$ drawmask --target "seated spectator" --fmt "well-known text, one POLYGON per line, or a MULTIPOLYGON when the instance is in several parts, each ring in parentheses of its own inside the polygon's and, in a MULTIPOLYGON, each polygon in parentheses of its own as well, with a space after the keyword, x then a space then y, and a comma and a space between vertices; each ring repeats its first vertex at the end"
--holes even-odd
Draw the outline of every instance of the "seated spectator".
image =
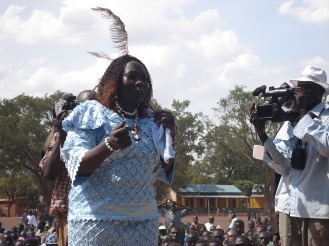
POLYGON ((237 220, 236 215, 235 213, 231 213, 231 222, 229 226, 229 227, 226 232, 230 231, 233 232, 234 230, 234 224, 236 220, 237 220))
POLYGON ((249 238, 243 235, 240 235, 236 237, 235 241, 235 245, 244 246, 250 246, 251 244, 250 240, 248 239, 249 238))
POLYGON ((193 221, 191 225, 193 225, 196 229, 199 224, 198 221, 198 217, 196 214, 193 218, 193 221))
POLYGON ((262 226, 263 224, 261 221, 261 216, 257 216, 256 219, 255 226, 257 227, 258 226, 262 226))
POLYGON ((226 244, 228 246, 234 246, 235 244, 236 235, 230 235, 226 240, 225 238, 225 242, 222 244, 226 244))
POLYGON ((202 236, 203 231, 206 231, 207 230, 204 224, 198 224, 198 225, 196 229, 199 235, 199 237, 202 236))
POLYGON ((207 246, 222 246, 222 241, 216 238, 212 238, 207 241, 207 246))
POLYGON ((167 238, 163 240, 162 245, 163 246, 169 246, 170 244, 175 242, 172 238, 168 237, 167 238))
POLYGON ((2 222, 0 222, 0 234, 3 234, 5 232, 5 228, 2 228, 2 222))
POLYGON ((197 232, 192 230, 188 232, 186 236, 186 244, 184 245, 189 246, 194 246, 196 242, 199 238, 199 236, 197 232))
POLYGON ((248 221, 248 226, 249 230, 254 229, 255 225, 255 221, 251 220, 248 221))
POLYGON ((9 246, 12 246, 14 244, 14 240, 12 236, 13 231, 12 233, 12 231, 6 231, 3 233, 3 237, 9 246))
POLYGON ((268 245, 270 240, 269 241, 269 237, 266 231, 261 231, 258 236, 258 245, 260 246, 264 246, 268 245))
POLYGON ((46 246, 53 246, 57 245, 57 236, 55 231, 53 234, 49 235, 46 239, 46 246))
POLYGON ((263 231, 266 231, 264 227, 262 226, 256 226, 254 229, 254 236, 257 240, 258 239, 259 233, 263 231))
POLYGON ((211 226, 210 228, 210 232, 214 231, 216 228, 216 226, 211 226))
POLYGON ((205 224, 207 231, 210 231, 210 228, 213 226, 217 227, 217 225, 214 221, 214 219, 215 219, 213 215, 210 215, 208 219, 209 221, 205 224))
POLYGON ((243 234, 244 232, 244 222, 242 220, 238 219, 236 220, 235 221, 234 226, 234 230, 233 232, 229 232, 226 237, 228 238, 231 234, 232 235, 238 236, 243 234))
POLYGON ((39 244, 39 243, 35 237, 28 237, 24 240, 24 244, 22 245, 27 246, 38 246, 39 244))
POLYGON ((225 239, 225 235, 224 237, 225 234, 223 230, 221 229, 216 229, 212 231, 212 238, 216 238, 222 241, 225 239))
POLYGON ((167 229, 164 225, 160 225, 159 228, 159 242, 160 246, 162 244, 163 240, 167 238, 167 229))
POLYGON ((0 246, 9 246, 6 241, 4 237, 3 238, 2 234, 0 234, 0 246))
POLYGON ((207 246, 207 241, 202 239, 200 239, 196 242, 195 246, 207 246))
POLYGON ((24 246, 24 240, 17 240, 15 244, 15 246, 24 246))
POLYGON ((180 228, 175 226, 171 226, 173 227, 170 227, 168 233, 168 237, 172 239, 175 242, 180 242, 181 237, 180 232, 180 228))

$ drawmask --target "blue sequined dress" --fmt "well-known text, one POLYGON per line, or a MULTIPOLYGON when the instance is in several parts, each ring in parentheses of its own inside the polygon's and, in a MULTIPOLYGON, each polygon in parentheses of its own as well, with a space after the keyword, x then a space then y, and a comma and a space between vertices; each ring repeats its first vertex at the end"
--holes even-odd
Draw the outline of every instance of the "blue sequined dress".
MULTIPOLYGON (((80 176, 76 175, 81 160, 87 151, 100 144, 123 119, 117 114, 95 101, 86 101, 75 108, 72 112, 63 122, 63 127, 68 133, 65 144, 62 149, 62 156, 72 180, 72 188, 69 195, 68 229, 69 245, 157 245, 158 239, 158 224, 159 216, 155 198, 154 181, 159 179, 167 183, 171 182, 173 175, 173 169, 166 175, 163 170, 160 161, 160 157, 155 147, 152 136, 153 118, 150 112, 147 117, 138 120, 137 126, 141 140, 135 142, 128 148, 112 154, 89 176, 80 176)), ((126 119, 128 126, 133 126, 135 119, 126 119)))

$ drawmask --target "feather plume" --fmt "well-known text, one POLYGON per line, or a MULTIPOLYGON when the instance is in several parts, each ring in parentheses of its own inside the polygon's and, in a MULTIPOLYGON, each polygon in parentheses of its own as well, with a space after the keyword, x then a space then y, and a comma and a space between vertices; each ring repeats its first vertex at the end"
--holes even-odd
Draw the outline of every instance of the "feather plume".
MULTIPOLYGON (((91 9, 98 12, 101 12, 101 14, 110 24, 110 28, 109 26, 110 33, 112 40, 115 44, 115 48, 116 48, 120 49, 121 53, 121 55, 128 54, 129 54, 128 47, 128 35, 125 29, 125 26, 121 19, 116 15, 109 9, 99 7, 95 8, 91 9)), ((100 54, 102 58, 106 58, 102 56, 104 55, 104 54, 108 57, 105 53, 101 53, 103 54, 100 54)))
POLYGON ((105 53, 103 52, 87 52, 90 54, 99 58, 103 58, 108 60, 110 63, 113 59, 105 53))

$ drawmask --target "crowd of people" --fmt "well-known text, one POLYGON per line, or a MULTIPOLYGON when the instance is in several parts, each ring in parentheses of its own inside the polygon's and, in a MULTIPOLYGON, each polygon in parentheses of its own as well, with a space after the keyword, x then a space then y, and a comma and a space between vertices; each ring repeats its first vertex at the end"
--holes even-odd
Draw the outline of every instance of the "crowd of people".
POLYGON ((177 245, 186 246, 220 246, 224 245, 231 246, 237 245, 252 246, 263 246, 271 244, 272 236, 271 229, 269 225, 269 219, 265 217, 263 221, 248 220, 248 229, 245 229, 244 222, 243 220, 236 218, 234 213, 234 217, 232 220, 233 226, 230 225, 226 231, 219 225, 214 222, 214 216, 210 215, 209 218, 209 222, 203 224, 198 222, 198 217, 196 214, 193 218, 193 222, 186 223, 183 231, 171 221, 167 227, 162 223, 159 227, 159 237, 158 246, 173 246, 177 245))
POLYGON ((22 215, 22 223, 20 223, 16 226, 14 226, 9 230, 2 228, 2 224, 0 221, 0 246, 54 246, 58 245, 56 232, 58 224, 56 218, 52 220, 50 225, 50 220, 44 221, 41 214, 39 222, 37 220, 34 214, 30 210, 26 216, 22 215))

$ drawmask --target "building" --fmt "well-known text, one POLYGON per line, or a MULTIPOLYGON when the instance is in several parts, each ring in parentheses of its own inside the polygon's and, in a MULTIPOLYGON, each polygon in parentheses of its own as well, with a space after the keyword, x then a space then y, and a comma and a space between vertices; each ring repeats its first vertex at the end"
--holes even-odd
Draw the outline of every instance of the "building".
POLYGON ((196 210, 198 212, 214 211, 218 208, 229 208, 234 209, 241 208, 245 208, 248 201, 248 196, 243 195, 242 191, 233 185, 216 185, 194 184, 188 184, 185 188, 181 188, 176 194, 176 199, 172 198, 180 204, 182 204, 196 210))
POLYGON ((261 187, 264 185, 256 184, 253 187, 252 191, 252 195, 250 197, 250 208, 264 208, 265 199, 261 189, 261 187))
MULTIPOLYGON (((10 208, 10 216, 12 217, 20 215, 25 211, 23 210, 28 210, 30 209, 30 205, 29 198, 27 197, 19 197, 14 199, 16 200, 15 201, 10 208)), ((0 201, 0 211, 3 217, 4 216, 8 216, 8 199, 4 198, 1 198, 0 201)))

